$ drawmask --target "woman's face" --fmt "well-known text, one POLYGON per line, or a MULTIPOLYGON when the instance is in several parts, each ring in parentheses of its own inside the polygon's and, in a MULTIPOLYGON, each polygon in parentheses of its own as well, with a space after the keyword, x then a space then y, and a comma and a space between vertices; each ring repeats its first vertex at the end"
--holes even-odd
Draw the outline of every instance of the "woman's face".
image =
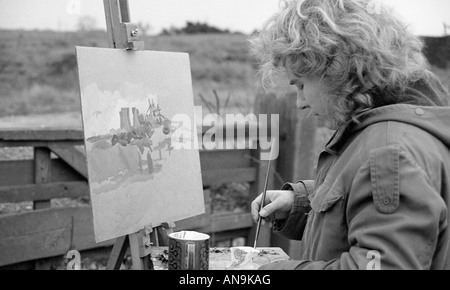
POLYGON ((286 70, 290 85, 296 86, 297 92, 297 106, 299 110, 311 109, 311 115, 319 117, 321 119, 325 120, 327 115, 328 115, 327 110, 328 103, 327 94, 327 88, 323 81, 318 77, 299 77, 294 74, 289 63, 286 66, 286 70))

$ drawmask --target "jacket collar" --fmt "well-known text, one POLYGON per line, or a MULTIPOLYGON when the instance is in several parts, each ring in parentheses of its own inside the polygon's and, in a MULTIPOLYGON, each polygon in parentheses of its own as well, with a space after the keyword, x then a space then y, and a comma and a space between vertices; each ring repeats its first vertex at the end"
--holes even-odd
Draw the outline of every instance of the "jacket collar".
POLYGON ((402 117, 402 112, 407 111, 413 111, 419 108, 419 106, 404 104, 398 104, 394 105, 391 105, 375 108, 357 115, 337 130, 325 146, 325 151, 333 155, 337 155, 342 151, 343 147, 356 137, 358 132, 360 132, 367 127, 373 124, 392 120, 393 121, 401 121, 402 117))
POLYGON ((450 104, 450 97, 437 78, 432 74, 428 72, 426 78, 420 80, 414 83, 406 90, 404 95, 400 98, 396 104, 391 104, 384 102, 384 106, 380 105, 375 108, 360 114, 356 116, 339 129, 335 133, 327 144, 325 150, 331 154, 338 154, 343 148, 347 144, 356 137, 357 133, 361 131, 365 128, 375 123, 390 121, 395 121, 409 123, 423 128, 428 131, 432 131, 439 139, 443 139, 446 144, 450 144, 450 137, 440 131, 448 131, 449 117, 448 105, 450 104), (445 118, 445 126, 442 126, 437 129, 432 129, 436 126, 436 122, 431 123, 423 120, 428 118, 421 118, 423 114, 417 114, 416 110, 422 111, 422 108, 427 111, 427 115, 439 117, 441 124, 445 118), (435 112, 436 107, 440 107, 439 112, 435 112))

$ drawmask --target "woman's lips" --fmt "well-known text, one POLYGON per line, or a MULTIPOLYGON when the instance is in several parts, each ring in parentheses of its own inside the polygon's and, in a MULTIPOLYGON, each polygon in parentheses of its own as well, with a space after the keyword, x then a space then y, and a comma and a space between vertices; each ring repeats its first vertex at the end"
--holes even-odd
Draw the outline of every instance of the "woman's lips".
POLYGON ((300 110, 304 110, 312 108, 311 107, 307 105, 302 105, 298 107, 299 109, 300 110))

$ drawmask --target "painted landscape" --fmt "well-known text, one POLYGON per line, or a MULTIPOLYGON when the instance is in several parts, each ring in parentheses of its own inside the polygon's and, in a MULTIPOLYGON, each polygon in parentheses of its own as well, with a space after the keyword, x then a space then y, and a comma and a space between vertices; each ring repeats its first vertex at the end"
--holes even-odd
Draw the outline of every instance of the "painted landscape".
POLYGON ((191 136, 196 136, 195 130, 191 130, 191 124, 172 122, 174 116, 184 114, 194 121, 194 104, 188 54, 145 51, 139 52, 129 52, 112 49, 77 47, 82 111, 91 198, 93 210, 96 241, 100 242, 135 232, 150 225, 157 226, 164 222, 172 222, 202 214, 205 210, 200 165, 199 150, 174 150, 172 143, 178 135, 174 134, 178 130, 188 131, 191 136))

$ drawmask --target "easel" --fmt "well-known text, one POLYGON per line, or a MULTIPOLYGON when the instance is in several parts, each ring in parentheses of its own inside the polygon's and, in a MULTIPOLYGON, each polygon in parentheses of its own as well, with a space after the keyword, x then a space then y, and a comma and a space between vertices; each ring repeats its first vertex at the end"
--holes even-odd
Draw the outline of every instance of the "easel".
MULTIPOLYGON (((159 246, 168 245, 168 233, 172 232, 175 225, 172 221, 156 227, 149 225, 138 232, 117 238, 109 258, 107 266, 107 270, 119 270, 129 246, 131 253, 132 261, 134 270, 138 270, 153 269, 153 264, 151 260, 151 246, 159 246)), ((104 0, 104 4, 107 27, 108 40, 110 48, 123 49, 134 51, 144 49, 144 42, 140 40, 138 27, 134 24, 130 23, 130 17, 128 0, 104 0)))

